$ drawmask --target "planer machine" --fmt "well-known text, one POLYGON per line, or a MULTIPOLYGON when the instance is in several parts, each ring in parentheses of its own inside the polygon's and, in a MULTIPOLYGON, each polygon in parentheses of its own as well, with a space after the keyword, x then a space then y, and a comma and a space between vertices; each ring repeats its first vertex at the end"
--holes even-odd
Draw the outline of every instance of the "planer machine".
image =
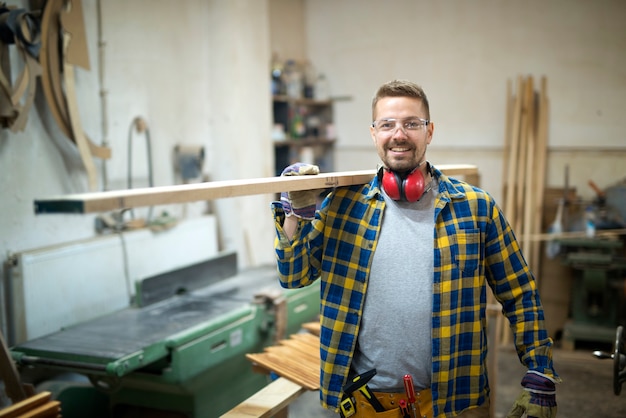
POLYGON ((11 354, 18 366, 25 382, 31 381, 38 391, 49 390, 60 403, 65 418, 90 416, 94 418, 125 417, 192 418, 220 416, 268 384, 267 376, 254 372, 245 353, 257 352, 300 330, 302 324, 315 319, 319 312, 319 284, 296 290, 282 289, 279 285, 275 266, 264 266, 238 271, 236 253, 219 255, 209 260, 136 281, 135 302, 132 306, 11 346, 11 354))

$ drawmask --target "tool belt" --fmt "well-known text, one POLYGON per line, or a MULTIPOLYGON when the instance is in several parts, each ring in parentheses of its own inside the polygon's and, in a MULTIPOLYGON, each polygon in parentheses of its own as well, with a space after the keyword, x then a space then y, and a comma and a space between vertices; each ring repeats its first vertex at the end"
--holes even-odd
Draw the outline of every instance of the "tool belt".
MULTIPOLYGON (((377 412, 361 392, 354 393, 355 413, 351 418, 404 418, 405 414, 401 410, 399 406, 399 401, 406 398, 405 393, 372 392, 385 409, 383 412, 377 412)), ((426 389, 416 393, 416 412, 417 418, 432 418, 433 414, 432 407, 432 397, 430 389, 426 389)), ((412 417, 411 407, 409 406, 409 412, 408 416, 412 417)))
POLYGON ((414 404, 409 404, 407 392, 398 393, 376 392, 370 390, 366 383, 377 373, 374 369, 350 379, 344 387, 342 399, 340 403, 340 417, 345 418, 432 418, 433 414, 432 407, 432 396, 430 388, 423 390, 414 394, 414 404))

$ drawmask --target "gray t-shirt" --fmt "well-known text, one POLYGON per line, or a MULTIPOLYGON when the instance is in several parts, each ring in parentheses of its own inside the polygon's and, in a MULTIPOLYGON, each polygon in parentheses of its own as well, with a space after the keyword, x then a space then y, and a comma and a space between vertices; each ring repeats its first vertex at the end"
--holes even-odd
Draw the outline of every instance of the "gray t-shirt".
POLYGON ((433 179, 432 188, 417 202, 394 201, 383 193, 386 203, 379 240, 373 259, 366 295, 357 346, 351 369, 359 374, 374 368, 378 371, 368 385, 373 391, 404 392, 403 375, 410 374, 413 378, 415 390, 430 388, 432 363, 431 338, 432 294, 434 255, 433 247, 434 233, 434 201, 438 187, 433 179))

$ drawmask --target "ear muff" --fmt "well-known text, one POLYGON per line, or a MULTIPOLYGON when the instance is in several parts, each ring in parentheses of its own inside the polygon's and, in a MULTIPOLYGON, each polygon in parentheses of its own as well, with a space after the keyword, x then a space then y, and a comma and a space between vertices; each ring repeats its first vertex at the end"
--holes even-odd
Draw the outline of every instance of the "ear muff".
POLYGON ((384 190, 389 197, 394 200, 405 200, 410 202, 414 202, 420 199, 424 192, 425 184, 425 180, 423 175, 419 169, 415 169, 403 178, 400 174, 384 168, 382 175, 381 183, 384 190))

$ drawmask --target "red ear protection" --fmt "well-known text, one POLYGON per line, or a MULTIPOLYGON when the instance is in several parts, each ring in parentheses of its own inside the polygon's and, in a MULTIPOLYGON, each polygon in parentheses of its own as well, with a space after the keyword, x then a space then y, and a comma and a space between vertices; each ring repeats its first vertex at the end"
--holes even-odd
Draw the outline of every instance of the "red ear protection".
POLYGON ((425 182, 424 176, 418 168, 415 169, 403 178, 400 174, 384 168, 383 170, 381 183, 384 190, 391 199, 396 200, 405 200, 411 202, 419 200, 424 192, 425 182))

